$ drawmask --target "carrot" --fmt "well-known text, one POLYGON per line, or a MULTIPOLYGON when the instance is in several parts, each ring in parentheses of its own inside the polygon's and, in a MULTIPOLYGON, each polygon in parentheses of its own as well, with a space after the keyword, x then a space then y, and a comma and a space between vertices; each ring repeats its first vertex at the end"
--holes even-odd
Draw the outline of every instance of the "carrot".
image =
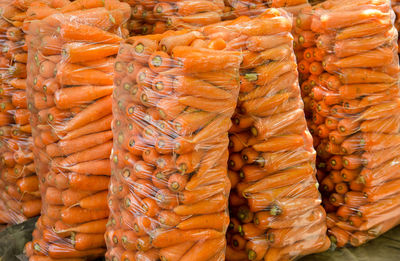
POLYGON ((195 258, 199 260, 208 260, 221 251, 225 247, 226 241, 224 237, 216 237, 218 238, 204 240, 198 242, 179 260, 186 261, 192 260, 195 258))
POLYGON ((162 248, 171 246, 190 241, 197 241, 202 240, 200 241, 211 239, 219 238, 221 235, 221 233, 211 229, 204 229, 184 230, 184 231, 177 229, 173 229, 165 231, 160 230, 155 232, 152 243, 153 247, 162 248))
POLYGON ((232 246, 235 250, 243 250, 245 247, 246 241, 243 237, 238 234, 234 234, 236 235, 233 235, 230 241, 232 246))
POLYGON ((337 227, 333 227, 328 230, 329 236, 332 242, 333 243, 338 247, 343 247, 348 243, 349 239, 349 233, 337 227))
POLYGON ((256 151, 265 152, 269 152, 273 151, 297 149, 298 148, 304 144, 304 139, 302 136, 298 135, 285 135, 283 136, 270 138, 269 140, 258 144, 253 145, 253 147, 256 151), (284 140, 284 143, 281 142, 284 140))
POLYGON ((311 240, 311 239, 319 236, 325 233, 326 227, 320 224, 315 224, 310 227, 304 228, 300 228, 278 229, 272 229, 267 232, 266 237, 268 242, 270 246, 275 247, 282 247, 293 244, 297 241, 299 241, 302 239, 307 239, 311 240))
POLYGON ((223 231, 224 228, 227 227, 228 223, 228 218, 225 212, 223 212, 216 214, 202 215, 194 217, 188 219, 183 221, 177 225, 177 228, 184 230, 208 228, 211 228, 219 231, 223 231))
POLYGON ((101 118, 109 114, 110 113, 109 109, 111 108, 111 98, 112 97, 108 96, 106 97, 101 99, 90 105, 85 109, 70 120, 65 126, 64 130, 66 131, 70 131, 78 128, 81 127, 86 124, 92 122, 101 118))
POLYGON ((76 164, 66 168, 69 170, 79 174, 101 175, 110 175, 111 171, 110 166, 110 161, 107 159, 103 159, 105 160, 100 160, 84 162, 76 164))
POLYGON ((206 199, 217 194, 222 192, 225 188, 225 185, 219 184, 217 183, 215 184, 203 186, 200 188, 193 191, 188 191, 186 190, 182 192, 179 196, 179 201, 183 204, 187 205, 188 204, 192 204, 206 199))
POLYGON ((361 37, 370 36, 384 32, 390 29, 391 24, 386 21, 388 20, 382 20, 378 21, 372 21, 364 23, 359 24, 359 23, 354 24, 343 29, 338 31, 336 35, 336 40, 343 40, 351 38, 356 38, 361 37))
POLYGON ((334 48, 335 50, 335 54, 339 57, 344 57, 357 54, 363 52, 371 50, 377 48, 382 45, 389 43, 391 41, 390 30, 388 33, 380 35, 375 35, 374 37, 364 38, 359 39, 356 41, 352 39, 345 40, 341 41, 337 41, 334 48))
POLYGON ((59 90, 55 92, 54 100, 58 108, 63 109, 68 109, 77 106, 82 105, 97 99, 111 94, 113 90, 113 86, 81 86, 77 87, 64 88, 59 90))
POLYGON ((376 19, 385 18, 386 14, 378 10, 374 9, 369 10, 356 10, 336 12, 331 12, 327 14, 321 16, 321 25, 323 29, 338 29, 347 27, 351 26, 355 24, 359 24, 372 18, 378 18, 376 19))
POLYGON ((187 95, 198 95, 205 98, 214 99, 229 99, 233 95, 228 92, 224 90, 202 80, 187 76, 179 76, 174 79, 173 86, 176 92, 187 95), (196 88, 192 88, 193 86, 197 86, 196 88))
POLYGON ((180 244, 160 249, 160 258, 163 260, 169 261, 176 260, 180 259, 194 244, 195 243, 188 241, 190 242, 185 242, 180 244))
POLYGON ((70 173, 68 176, 70 188, 73 189, 79 189, 89 191, 95 191, 106 190, 108 187, 109 177, 107 176, 93 176, 85 175, 70 173), (95 182, 95 184, 91 184, 91 182, 95 182))
POLYGON ((78 63, 83 62, 104 58, 109 56, 117 54, 118 50, 118 45, 114 44, 90 44, 76 43, 68 43, 64 45, 62 50, 62 54, 66 62, 74 63, 78 63))
POLYGON ((375 187, 365 187, 363 191, 369 202, 374 202, 383 199, 392 195, 396 193, 399 190, 395 190, 399 187, 399 180, 392 180, 394 181, 389 181, 379 186, 375 187))
POLYGON ((398 135, 396 134, 390 134, 370 133, 366 133, 364 134, 363 135, 362 142, 365 144, 364 147, 366 151, 373 151, 386 149, 388 148, 397 146, 398 142, 398 135))
POLYGON ((105 246, 104 235, 102 234, 96 234, 72 233, 71 237, 72 243, 72 244, 76 250, 80 250, 81 251, 85 250, 98 248, 103 247, 105 246))
POLYGON ((198 73, 212 71, 216 71, 236 66, 239 64, 239 57, 235 55, 234 56, 235 52, 231 52, 215 50, 201 49, 195 49, 191 47, 183 46, 178 46, 173 49, 172 54, 174 57, 182 62, 181 68, 184 72, 191 73, 198 73), (194 61, 198 61, 199 58, 204 62, 200 65, 194 61), (205 61, 204 57, 208 57, 205 61))
POLYGON ((206 199, 190 205, 181 205, 174 208, 174 212, 178 214, 179 215, 185 215, 204 214, 208 214, 221 211, 225 209, 226 199, 223 195, 219 194, 216 195, 208 199, 206 199), (206 209, 201 206, 205 205, 209 206, 206 209))
POLYGON ((362 67, 376 67, 383 66, 391 62, 392 57, 393 57, 391 48, 381 48, 364 53, 355 55, 340 59, 333 64, 341 68, 362 67))
POLYGON ((85 223, 72 227, 65 229, 65 231, 68 231, 80 233, 95 234, 100 233, 104 233, 106 228, 106 225, 108 221, 107 219, 103 219, 99 220, 92 221, 85 223))
POLYGON ((302 164, 300 166, 285 170, 272 175, 258 181, 249 187, 244 190, 244 193, 249 194, 256 193, 260 191, 264 191, 268 189, 290 185, 297 180, 305 180, 309 175, 311 171, 311 166, 308 164, 302 164))
POLYGON ((173 122, 173 126, 177 133, 181 135, 190 135, 205 125, 206 125, 216 116, 215 114, 211 112, 199 111, 194 111, 196 112, 188 113, 184 113, 180 114, 177 118, 175 118, 173 122))
POLYGON ((112 85, 112 78, 110 75, 99 70, 89 68, 75 64, 63 63, 65 64, 59 64, 57 70, 57 79, 60 84, 67 85, 103 85, 107 86, 108 85, 112 85))
POLYGON ((357 84, 374 83, 391 83, 393 82, 393 78, 387 74, 383 72, 376 71, 368 69, 356 68, 349 68, 341 70, 339 77, 341 82, 345 84, 354 84, 359 83, 357 84))
POLYGON ((61 216, 62 221, 67 224, 71 224, 84 223, 91 221, 102 219, 106 218, 107 217, 109 213, 108 209, 100 210, 93 210, 85 209, 78 207, 72 207, 68 208, 64 208, 62 211, 61 216))
POLYGON ((76 258, 90 256, 100 256, 104 254, 106 250, 102 248, 98 248, 87 250, 82 251, 76 250, 70 246, 64 243, 54 243, 49 246, 48 252, 50 257, 53 258, 76 258))
POLYGON ((82 208, 87 209, 106 209, 107 207, 107 192, 100 192, 82 199, 76 204, 82 208))
POLYGON ((27 202, 22 203, 21 210, 21 212, 25 217, 30 218, 36 216, 40 213, 42 205, 42 203, 40 199, 36 199, 38 200, 25 201, 27 202))
POLYGON ((16 184, 18 188, 19 191, 24 192, 34 192, 38 190, 39 182, 38 177, 36 176, 31 176, 27 177, 24 177, 18 180, 16 184))

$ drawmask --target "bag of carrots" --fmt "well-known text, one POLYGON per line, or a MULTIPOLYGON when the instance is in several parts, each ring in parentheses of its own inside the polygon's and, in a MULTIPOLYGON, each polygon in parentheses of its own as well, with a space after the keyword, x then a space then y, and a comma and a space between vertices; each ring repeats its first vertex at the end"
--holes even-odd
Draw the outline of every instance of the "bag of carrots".
POLYGON ((27 47, 25 43, 25 36, 22 30, 22 25, 26 15, 26 8, 13 1, 8 1, 2 0, 0 3, 0 11, 1 15, 0 22, 0 105, 0 141, 1 145, 0 152, 1 156, 0 171, 0 223, 5 224, 14 224, 22 222, 28 218, 36 216, 40 214, 41 204, 40 195, 38 187, 38 177, 36 176, 35 165, 33 161, 31 127, 29 123, 29 119, 30 113, 27 108, 26 91, 26 77, 27 47))
POLYGON ((27 18, 24 23, 27 34, 28 54, 27 97, 31 118, 34 157, 43 204, 40 217, 33 233, 33 240, 26 245, 25 251, 30 261, 45 260, 91 260, 95 257, 103 256, 106 251, 104 235, 109 212, 107 204, 108 187, 111 173, 109 159, 112 147, 112 133, 111 129, 112 115, 111 96, 113 89, 113 75, 115 59, 122 36, 127 33, 123 27, 130 14, 130 6, 115 0, 77 0, 73 2, 56 0, 47 2, 39 1, 32 3, 26 12, 27 18))
MULTIPOLYGON (((323 203, 327 213, 328 232, 333 243, 339 248, 347 245, 358 246, 369 240, 378 236, 400 223, 400 170, 398 159, 400 145, 399 120, 400 105, 399 88, 399 67, 397 39, 397 32, 393 24, 393 12, 388 0, 329 0, 315 7, 311 14, 311 28, 316 36, 316 51, 322 55, 322 60, 313 74, 317 76, 317 83, 311 91, 313 114, 313 122, 316 128, 314 134, 320 141, 317 150, 321 180, 320 189, 323 195, 323 203)), ((315 62, 310 62, 310 72, 312 67, 315 62)))
POLYGON ((300 256, 323 251, 329 248, 330 242, 326 234, 325 212, 322 207, 315 174, 315 152, 312 145, 312 138, 307 129, 299 87, 295 56, 293 48, 292 20, 286 10, 267 9, 260 15, 254 18, 243 16, 234 20, 204 27, 201 31, 216 41, 224 37, 227 50, 241 51, 243 58, 240 69, 240 92, 236 112, 232 119, 233 125, 230 130, 228 173, 232 187, 229 203, 231 219, 227 236, 228 245, 226 255, 228 260, 266 260, 270 261, 291 260, 300 256))
POLYGON ((229 224, 228 201, 230 186, 227 170, 228 150, 228 131, 231 126, 231 117, 235 110, 239 89, 239 66, 242 59, 240 52, 223 50, 226 45, 222 39, 212 40, 199 31, 181 30, 143 36, 131 37, 121 45, 115 66, 115 89, 113 95, 113 125, 114 143, 112 157, 112 172, 108 200, 110 216, 106 234, 107 249, 106 260, 162 260, 166 261, 185 260, 224 260, 226 243, 225 234, 229 224))

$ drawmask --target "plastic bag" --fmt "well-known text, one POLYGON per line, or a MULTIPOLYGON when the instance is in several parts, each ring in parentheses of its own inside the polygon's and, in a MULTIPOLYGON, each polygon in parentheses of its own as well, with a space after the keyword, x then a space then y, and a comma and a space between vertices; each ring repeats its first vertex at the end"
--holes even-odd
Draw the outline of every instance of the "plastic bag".
POLYGON ((292 20, 289 14, 282 9, 267 9, 260 16, 253 18, 243 16, 232 21, 225 21, 218 24, 206 26, 201 31, 211 38, 224 36, 227 50, 241 51, 243 58, 240 70, 240 93, 235 115, 232 119, 233 125, 230 130, 229 159, 228 163, 230 180, 233 188, 230 195, 230 211, 231 221, 227 236, 228 245, 226 255, 228 260, 275 260, 292 259, 302 255, 326 250, 331 244, 326 235, 325 212, 322 207, 315 176, 315 152, 312 146, 312 139, 306 125, 297 77, 296 63, 292 45, 293 39, 291 34, 292 20))
POLYGON ((37 216, 40 212, 41 205, 40 194, 38 190, 38 179, 35 172, 35 165, 33 161, 31 129, 29 122, 29 112, 27 108, 26 94, 25 90, 26 86, 26 75, 27 47, 25 43, 25 37, 22 31, 22 26, 25 15, 25 9, 12 1, 1 0, 0 3, 0 12, 2 16, 0 19, 0 46, 1 51, 0 58, 0 80, 1 84, 0 95, 0 121, 1 165, 0 170, 1 174, 0 185, 1 189, 0 196, 0 223, 11 224, 20 223, 31 217, 37 216))
POLYGON ((109 203, 111 214, 106 236, 108 250, 106 260, 224 260, 226 242, 225 233, 229 223, 228 200, 230 185, 227 173, 228 147, 228 134, 239 91, 239 66, 242 58, 239 52, 218 50, 222 41, 212 41, 199 31, 182 30, 180 31, 169 31, 163 34, 131 37, 121 46, 115 66, 115 90, 113 94, 114 142, 112 157, 112 176, 110 184, 109 203))
POLYGON ((124 32, 123 25, 130 15, 130 6, 116 0, 98 1, 77 0, 73 2, 63 2, 61 6, 56 6, 59 2, 54 0, 50 3, 34 2, 27 11, 28 17, 26 28, 29 40, 27 91, 29 108, 31 112, 31 124, 33 128, 34 150, 37 172, 40 178, 40 187, 43 203, 40 217, 33 235, 33 241, 27 244, 25 250, 31 261, 46 256, 53 259, 70 258, 85 260, 102 255, 106 252, 104 234, 109 212, 107 204, 107 198, 110 173, 110 156, 112 145, 112 134, 111 127, 112 115, 111 96, 113 89, 113 74, 115 58, 124 32))
POLYGON ((327 1, 316 7, 312 13, 311 27, 316 36, 316 50, 321 53, 323 70, 319 69, 317 84, 312 90, 310 95, 313 99, 313 122, 316 128, 314 134, 320 140, 317 149, 319 161, 319 172, 322 180, 320 188, 324 198, 323 202, 328 216, 329 236, 338 248, 348 245, 358 246, 370 239, 378 236, 396 225, 400 222, 399 211, 399 165, 398 161, 399 143, 399 113, 400 108, 399 89, 399 62, 397 54, 397 32, 393 25, 394 15, 389 2, 384 0, 374 1, 363 0, 349 1, 327 1))

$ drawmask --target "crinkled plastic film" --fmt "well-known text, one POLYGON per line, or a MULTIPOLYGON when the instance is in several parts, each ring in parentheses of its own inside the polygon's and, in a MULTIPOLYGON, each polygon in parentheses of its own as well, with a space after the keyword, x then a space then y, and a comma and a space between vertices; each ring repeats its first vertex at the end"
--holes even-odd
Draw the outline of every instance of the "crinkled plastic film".
POLYGON ((1 165, 0 169, 1 173, 0 184, 1 189, 0 196, 0 223, 11 224, 20 223, 31 217, 37 216, 40 212, 41 205, 40 194, 38 190, 38 179, 35 172, 35 165, 33 161, 31 129, 29 122, 29 112, 27 108, 26 95, 26 75, 27 47, 25 43, 25 36, 22 29, 26 9, 21 5, 12 1, 1 0, 0 3, 0 47, 0 119, 1 165))
POLYGON ((182 30, 166 32, 163 34, 133 37, 121 45, 115 66, 115 90, 113 94, 113 122, 114 144, 112 156, 112 176, 110 184, 109 203, 111 211, 106 237, 108 250, 106 260, 224 260, 226 243, 225 234, 229 224, 228 203, 230 184, 227 172, 228 148, 228 131, 231 126, 231 117, 235 110, 239 88, 239 66, 242 59, 240 52, 224 50, 223 42, 211 40, 199 31, 182 30))
POLYGON ((96 257, 103 256, 106 251, 104 235, 109 213, 107 202, 108 186, 111 173, 109 159, 112 147, 112 133, 111 129, 112 115, 111 96, 113 89, 113 75, 115 58, 118 52, 119 45, 125 33, 124 24, 129 17, 130 6, 115 0, 96 0, 90 1, 79 0, 72 2, 65 1, 39 2, 33 3, 28 10, 26 24, 28 51, 28 66, 27 89, 28 107, 31 112, 31 120, 36 168, 40 181, 40 190, 43 201, 40 217, 33 233, 33 240, 26 245, 25 251, 30 261, 43 260, 91 260, 96 257))
POLYGON ((343 247, 348 245, 357 246, 385 232, 399 223, 399 185, 399 112, 400 108, 399 89, 399 64, 397 52, 397 31, 394 27, 394 14, 390 6, 390 1, 380 0, 357 0, 355 1, 327 1, 314 8, 311 15, 312 19, 311 28, 316 35, 316 48, 322 55, 322 66, 316 86, 311 91, 313 114, 313 123, 316 127, 314 134, 319 140, 317 151, 319 162, 319 173, 322 180, 320 189, 323 194, 323 204, 327 212, 328 232, 333 243, 338 247, 343 247))
POLYGON ((321 201, 315 176, 315 152, 312 146, 312 138, 307 129, 299 87, 295 56, 293 51, 292 20, 289 14, 282 9, 268 9, 259 16, 254 18, 243 16, 234 20, 204 27, 201 31, 211 38, 223 36, 226 42, 226 50, 241 51, 243 58, 240 70, 240 92, 236 112, 232 119, 233 125, 230 131, 228 171, 232 186, 230 197, 230 214, 231 220, 227 236, 228 245, 226 254, 227 260, 291 260, 303 255, 326 250, 331 244, 326 234, 325 211, 320 205, 321 201))

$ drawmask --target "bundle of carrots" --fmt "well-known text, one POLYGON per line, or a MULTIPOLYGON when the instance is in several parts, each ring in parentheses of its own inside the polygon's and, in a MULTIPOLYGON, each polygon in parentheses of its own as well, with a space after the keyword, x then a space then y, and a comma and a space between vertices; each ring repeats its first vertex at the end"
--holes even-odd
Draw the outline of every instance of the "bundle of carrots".
POLYGON ((25 26, 27 31, 28 57, 27 97, 31 118, 35 163, 40 182, 40 190, 43 202, 41 214, 33 234, 33 240, 26 245, 25 251, 30 261, 45 260, 88 260, 106 253, 104 235, 109 212, 107 204, 108 185, 111 173, 109 157, 111 153, 113 136, 111 129, 112 115, 111 96, 113 89, 113 75, 115 59, 124 29, 123 24, 130 16, 130 6, 115 0, 77 0, 72 2, 56 0, 48 3, 40 1, 32 3, 27 11, 25 26))
POLYGON ((0 126, 1 154, 1 168, 0 185, 1 189, 0 198, 0 223, 12 224, 21 222, 40 213, 41 205, 40 194, 38 190, 38 179, 35 173, 35 165, 33 162, 31 128, 29 121, 29 112, 27 108, 26 94, 25 90, 26 86, 26 74, 27 48, 22 30, 22 25, 25 18, 25 7, 17 2, 7 1, 0 1, 0 8, 2 16, 0 19, 0 46, 1 51, 0 56, 1 83, 0 92, 0 126))
POLYGON ((292 44, 293 38, 291 34, 292 20, 283 9, 268 9, 255 19, 243 16, 234 20, 204 27, 202 31, 210 38, 215 40, 223 38, 227 43, 227 50, 242 51, 243 59, 240 69, 240 88, 239 101, 230 131, 228 173, 232 186, 229 203, 230 207, 231 220, 227 236, 228 245, 226 255, 228 260, 266 260, 270 261, 287 260, 303 255, 326 250, 331 244, 326 235, 325 212, 320 205, 321 201, 315 176, 315 152, 312 146, 312 140, 307 128, 298 83, 295 57, 292 44))
POLYGON ((106 260, 161 260, 165 261, 186 260, 224 260, 226 242, 225 233, 229 224, 228 201, 230 186, 227 170, 228 150, 228 134, 239 91, 239 66, 242 59, 240 53, 223 50, 227 45, 223 39, 208 39, 200 31, 180 30, 151 35, 131 37, 121 46, 115 65, 115 90, 113 94, 114 144, 112 156, 112 172, 108 202, 111 211, 106 237, 108 250, 106 260))
POLYGON ((400 144, 400 130, 399 68, 397 52, 397 32, 392 22, 393 13, 388 0, 330 0, 316 7, 312 14, 311 28, 316 35, 316 51, 322 54, 322 64, 323 70, 319 69, 317 84, 311 91, 313 114, 313 122, 316 126, 315 135, 320 141, 317 150, 321 180, 320 190, 323 194, 323 203, 328 215, 328 232, 332 241, 338 248, 349 244, 357 246, 385 232, 400 222, 400 177, 398 165, 398 159, 400 144))

